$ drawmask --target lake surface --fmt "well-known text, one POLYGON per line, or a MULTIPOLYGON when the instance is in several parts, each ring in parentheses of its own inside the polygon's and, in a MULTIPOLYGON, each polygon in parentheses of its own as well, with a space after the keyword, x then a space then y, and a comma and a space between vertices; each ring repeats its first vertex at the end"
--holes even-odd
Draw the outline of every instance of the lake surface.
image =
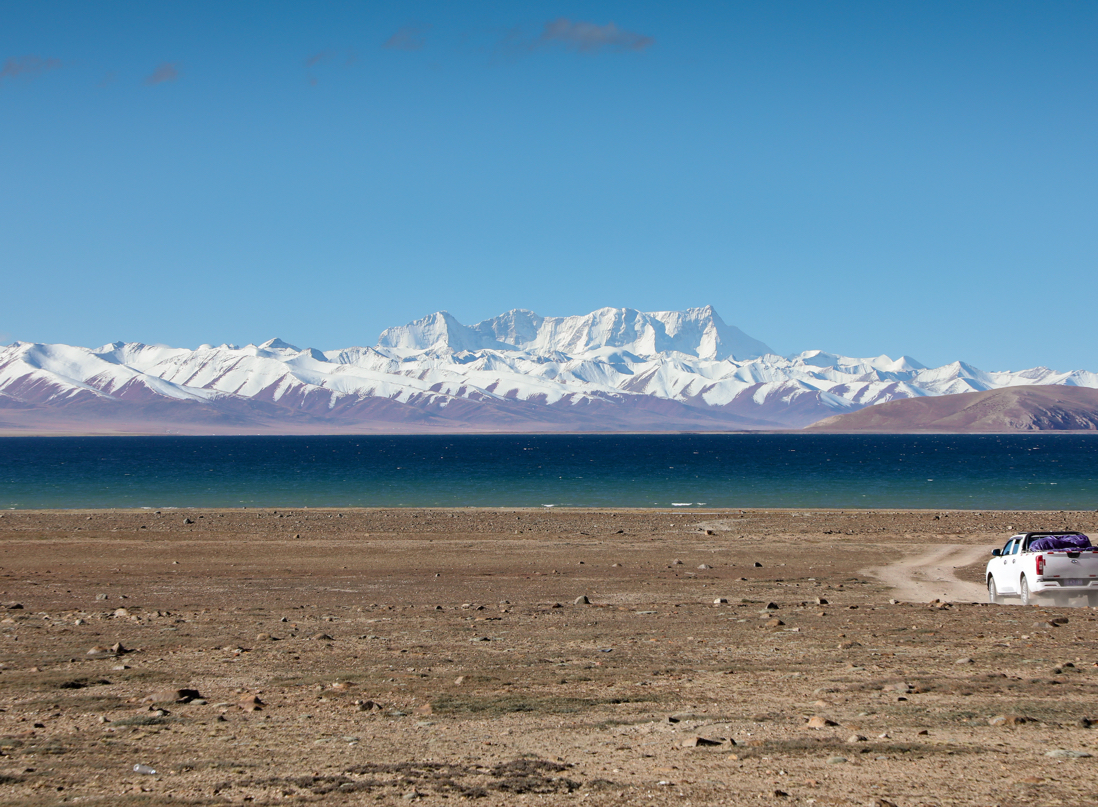
POLYGON ((1098 435, 1045 434, 965 436, 748 434, 686 435, 529 435, 249 437, 0 437, 0 508, 41 508, 325 506, 797 507, 826 508, 1098 509, 1098 435))

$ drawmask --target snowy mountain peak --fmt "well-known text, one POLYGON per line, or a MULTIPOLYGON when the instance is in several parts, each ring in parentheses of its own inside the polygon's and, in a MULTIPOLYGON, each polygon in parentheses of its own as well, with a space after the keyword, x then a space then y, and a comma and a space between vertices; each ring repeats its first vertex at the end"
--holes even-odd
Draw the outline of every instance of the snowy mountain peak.
POLYGON ((259 350, 276 351, 290 351, 295 353, 300 352, 300 348, 286 342, 279 338, 275 337, 258 346, 259 350))
POLYGON ((454 351, 499 350, 529 351, 544 354, 558 352, 576 356, 607 348, 618 348, 640 356, 652 356, 671 351, 682 353, 699 358, 748 360, 772 352, 768 346, 723 321, 710 305, 681 312, 642 312, 628 308, 603 308, 586 315, 562 317, 543 317, 526 309, 515 309, 467 328, 446 311, 435 313, 407 325, 388 329, 381 334, 378 347, 421 351, 447 348, 454 351))

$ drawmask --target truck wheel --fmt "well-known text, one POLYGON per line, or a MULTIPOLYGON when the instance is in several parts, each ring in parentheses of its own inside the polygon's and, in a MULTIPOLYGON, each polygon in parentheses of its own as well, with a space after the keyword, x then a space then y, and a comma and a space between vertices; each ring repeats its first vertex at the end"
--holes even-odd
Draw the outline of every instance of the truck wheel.
POLYGON ((1020 591, 1021 605, 1026 606, 1032 604, 1032 601, 1029 587, 1027 579, 1023 576, 1020 581, 1020 591))
POLYGON ((990 604, 997 604, 1001 602, 997 592, 997 588, 993 577, 988 577, 988 596, 990 604))

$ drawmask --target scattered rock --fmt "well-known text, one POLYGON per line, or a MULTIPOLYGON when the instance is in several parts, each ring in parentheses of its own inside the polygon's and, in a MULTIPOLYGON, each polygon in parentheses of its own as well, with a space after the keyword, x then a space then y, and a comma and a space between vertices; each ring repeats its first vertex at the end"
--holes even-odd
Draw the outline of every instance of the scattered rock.
POLYGON ((99 593, 95 596, 97 601, 105 601, 109 599, 109 595, 105 593, 99 593))
POLYGON ((697 568, 700 570, 708 570, 712 568, 712 567, 708 565, 703 563, 704 564, 700 564, 697 568))
POLYGON ((3 608, 7 610, 23 610, 24 608, 23 604, 16 602, 12 602, 8 603, 4 603, 3 608))
POLYGON ((329 634, 322 632, 318 632, 320 633, 313 634, 310 638, 314 640, 321 641, 334 641, 333 637, 329 634))
POLYGON ((196 522, 188 517, 183 520, 183 525, 188 525, 195 524, 196 522))
POLYGON ((765 609, 770 610, 777 610, 779 607, 776 603, 772 602, 768 602, 765 607, 765 609))
POLYGON ((453 683, 458 686, 463 685, 466 680, 464 674, 455 678, 453 683))
POLYGON ((854 744, 863 742, 867 741, 867 737, 859 734, 854 734, 849 736, 845 741, 849 744, 854 744))
POLYGON ((953 663, 960 665, 971 664, 975 663, 973 659, 968 657, 964 657, 957 660, 953 663))
POLYGON ((756 561, 756 562, 753 563, 753 567, 756 568, 762 568, 762 564, 761 563, 756 561))
POLYGON ((917 736, 929 736, 929 731, 924 729, 917 732, 917 736))
POLYGON ((775 618, 771 618, 765 623, 766 627, 770 627, 771 628, 784 626, 785 624, 781 619, 775 618))
POLYGON ((845 757, 837 756, 832 756, 826 760, 828 764, 840 764, 848 762, 845 757))
POLYGON ((815 601, 817 605, 828 605, 829 601, 825 598, 821 597, 816 597, 815 601))
POLYGON ((1076 725, 1081 728, 1091 728, 1095 723, 1095 721, 1089 718, 1085 717, 1081 717, 1077 720, 1076 725))
POLYGON ((775 789, 772 794, 775 797, 781 798, 785 798, 789 796, 787 792, 779 789, 775 789))
POLYGON ((727 604, 728 600, 725 598, 716 598, 713 602, 714 605, 718 605, 727 604))
POLYGON ((574 605, 581 605, 590 604, 589 598, 585 595, 581 595, 574 600, 574 605))
POLYGON ((838 726, 838 723, 823 716, 817 715, 810 718, 807 723, 807 727, 815 729, 838 726))
POLYGON ((259 633, 256 637, 256 642, 261 642, 272 641, 273 637, 268 633, 259 633))
POLYGON ((1059 616, 1048 620, 1050 624, 1060 626, 1069 624, 1069 618, 1064 616, 1059 616))

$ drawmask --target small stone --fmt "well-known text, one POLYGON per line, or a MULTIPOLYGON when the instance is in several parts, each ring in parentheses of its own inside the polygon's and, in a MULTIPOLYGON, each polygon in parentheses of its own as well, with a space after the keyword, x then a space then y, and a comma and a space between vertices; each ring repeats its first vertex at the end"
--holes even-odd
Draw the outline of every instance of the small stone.
POLYGON ((155 691, 142 699, 142 703, 188 703, 201 698, 199 691, 195 689, 164 689, 155 691))
POLYGON ((714 605, 718 605, 727 604, 728 600, 725 598, 716 598, 713 602, 714 605))
POLYGON ((810 718, 807 723, 807 727, 815 729, 837 726, 839 724, 821 715, 817 715, 810 718))
POLYGON ((581 605, 590 604, 589 598, 585 595, 581 595, 574 600, 574 605, 581 605))
POLYGON ((1061 759, 1075 759, 1090 758, 1092 754, 1085 751, 1081 751, 1062 749, 1055 749, 1044 753, 1046 757, 1061 759))
POLYGON ((765 623, 766 627, 770 627, 771 628, 784 626, 785 624, 783 621, 777 618, 771 618, 765 623))
POLYGON ((97 645, 92 647, 87 651, 86 656, 90 658, 103 658, 110 657, 115 655, 109 648, 97 645))
POLYGON ((683 565, 683 561, 678 559, 677 559, 672 562, 672 565, 683 565))
POLYGON ((1077 720, 1076 724, 1078 727, 1086 729, 1090 728, 1094 725, 1094 721, 1086 717, 1081 717, 1077 720))
POLYGON ((196 523, 193 519, 188 518, 183 519, 183 524, 186 525, 190 525, 196 523))
POLYGON ((761 563, 756 561, 756 562, 753 563, 753 567, 756 568, 762 568, 762 564, 761 563))
POLYGON ((125 608, 117 608, 113 613, 113 617, 126 617, 130 616, 130 612, 125 608))
POLYGON ((712 529, 706 529, 704 534, 708 536, 712 536, 716 535, 716 531, 712 529))
POLYGON ((830 757, 826 760, 828 764, 840 764, 848 762, 845 757, 838 756, 830 757))
POLYGON ((1022 725, 1033 721, 1032 719, 1022 715, 1012 715, 999 715, 988 719, 988 725, 993 726, 1013 726, 1022 725))
POLYGON ((464 675, 462 675, 455 678, 453 683, 458 686, 463 685, 466 679, 464 675))
POLYGON ((1049 620, 1049 623, 1057 626, 1061 626, 1069 624, 1069 618, 1063 616, 1059 616, 1053 618, 1049 620))
POLYGON ((829 601, 825 598, 821 597, 817 597, 815 601, 817 605, 828 605, 829 601))
POLYGON ((109 595, 105 593, 99 593, 95 596, 97 601, 105 601, 109 599, 109 595))
POLYGON ((968 657, 964 657, 956 660, 954 663, 960 665, 973 664, 974 660, 968 657))
POLYGON ((687 739, 682 742, 682 747, 710 747, 719 746, 723 744, 721 740, 716 740, 699 736, 695 736, 687 739))
POLYGON ((417 790, 413 789, 402 794, 402 799, 408 801, 412 801, 421 798, 421 794, 417 790))
POLYGON ((310 638, 314 640, 323 641, 334 641, 333 637, 329 634, 322 632, 318 632, 320 633, 313 634, 310 638))
POLYGON ((849 736, 845 741, 849 744, 854 744, 867 741, 867 737, 859 734, 854 734, 849 736))
POLYGON ((889 604, 892 605, 896 605, 901 604, 899 600, 893 598, 889 600, 889 604))
POLYGON ((256 642, 263 642, 272 641, 273 637, 268 633, 259 633, 256 637, 256 642))
POLYGON ((775 789, 772 794, 775 797, 781 798, 785 798, 789 796, 787 792, 779 789, 775 789))
POLYGON ((237 705, 243 710, 249 712, 260 711, 265 704, 257 695, 247 695, 238 700, 237 705))
POLYGON ((929 731, 924 729, 917 732, 917 736, 927 736, 929 735, 929 731))
POLYGON ((703 563, 704 564, 700 564, 697 568, 700 570, 708 570, 712 568, 712 567, 708 565, 703 563))
POLYGON ((765 607, 765 609, 770 610, 777 610, 779 607, 776 603, 772 602, 768 602, 765 607))

